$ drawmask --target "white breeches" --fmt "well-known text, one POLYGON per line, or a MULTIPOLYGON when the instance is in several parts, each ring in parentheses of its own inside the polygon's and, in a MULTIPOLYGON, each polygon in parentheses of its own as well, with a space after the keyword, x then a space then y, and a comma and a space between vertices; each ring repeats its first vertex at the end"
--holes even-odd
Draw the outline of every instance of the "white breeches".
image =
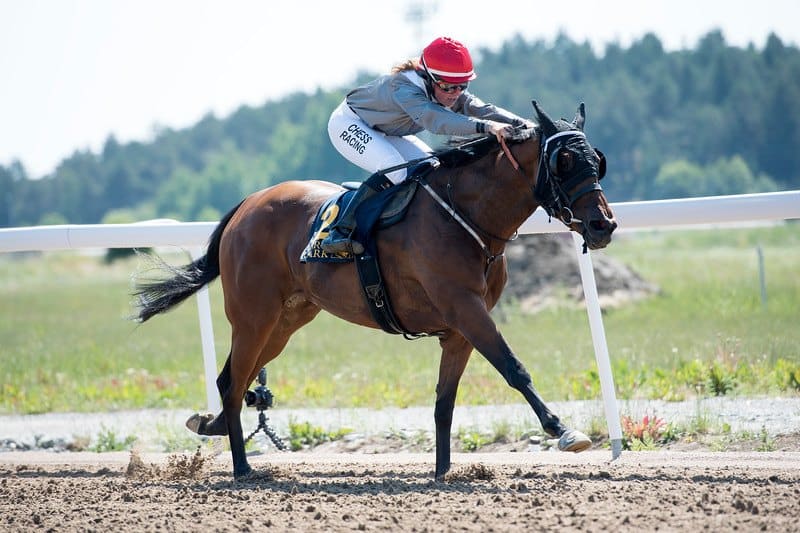
MULTIPOLYGON (((353 112, 346 103, 342 102, 332 113, 328 125, 328 131, 332 144, 346 159, 370 173, 404 163, 412 159, 423 158, 434 152, 425 142, 413 135, 400 137, 386 135, 370 127, 353 112)), ((388 179, 397 184, 406 179, 406 168, 386 174, 388 179)))

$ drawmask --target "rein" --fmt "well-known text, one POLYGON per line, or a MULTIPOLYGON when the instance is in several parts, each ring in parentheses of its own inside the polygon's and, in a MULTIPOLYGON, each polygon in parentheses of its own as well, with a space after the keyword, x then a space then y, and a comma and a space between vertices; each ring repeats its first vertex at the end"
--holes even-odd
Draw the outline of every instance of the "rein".
POLYGON ((521 172, 521 166, 513 155, 508 147, 504 137, 502 135, 498 138, 500 139, 500 144, 504 153, 508 159, 514 169, 521 172))

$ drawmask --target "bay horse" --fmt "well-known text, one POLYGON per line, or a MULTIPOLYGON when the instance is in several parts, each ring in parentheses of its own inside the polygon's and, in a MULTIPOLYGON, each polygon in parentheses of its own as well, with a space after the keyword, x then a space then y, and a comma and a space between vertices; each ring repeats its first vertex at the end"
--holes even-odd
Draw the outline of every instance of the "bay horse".
MULTIPOLYGON (((489 136, 436 152, 440 165, 423 179, 426 192, 418 190, 401 222, 379 231, 377 243, 386 290, 398 321, 407 331, 438 336, 441 354, 434 412, 436 452, 435 479, 442 480, 450 468, 450 441, 452 418, 458 385, 473 349, 477 350, 531 406, 545 431, 558 440, 560 450, 578 452, 590 447, 591 441, 585 434, 565 426, 542 400, 525 368, 498 330, 490 314, 507 281, 505 245, 538 207, 583 236, 586 248, 605 248, 617 224, 598 181, 605 172, 605 157, 590 146, 583 132, 586 111, 581 103, 573 121, 553 120, 533 102, 539 126, 513 133, 507 140, 489 136)), ((280 354, 293 333, 311 321, 323 309, 344 320, 367 327, 378 328, 361 290, 354 263, 301 262, 300 258, 321 205, 342 188, 324 181, 286 181, 252 194, 223 217, 211 235, 205 255, 184 267, 169 267, 171 278, 137 282, 138 320, 142 322, 177 305, 217 277, 221 278, 226 315, 232 327, 232 348, 216 382, 222 401, 222 413, 191 416, 186 425, 200 435, 229 436, 235 479, 253 472, 247 461, 240 416, 245 393, 261 368, 280 354)))

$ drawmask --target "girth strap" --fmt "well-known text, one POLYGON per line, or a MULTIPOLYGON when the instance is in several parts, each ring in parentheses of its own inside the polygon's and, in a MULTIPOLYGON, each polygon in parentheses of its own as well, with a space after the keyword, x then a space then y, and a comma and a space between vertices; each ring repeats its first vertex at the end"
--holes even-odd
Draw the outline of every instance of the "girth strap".
POLYGON ((372 253, 370 248, 374 248, 374 241, 372 241, 365 252, 355 257, 356 266, 370 312, 373 318, 384 331, 393 334, 402 334, 405 338, 410 340, 428 336, 428 334, 410 332, 404 328, 400 324, 393 311, 388 296, 385 291, 385 286, 381 275, 376 253, 372 253))

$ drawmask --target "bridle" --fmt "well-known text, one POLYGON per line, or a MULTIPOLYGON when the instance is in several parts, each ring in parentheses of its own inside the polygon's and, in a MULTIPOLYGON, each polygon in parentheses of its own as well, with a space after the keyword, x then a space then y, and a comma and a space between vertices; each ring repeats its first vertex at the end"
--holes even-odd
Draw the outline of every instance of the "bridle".
MULTIPOLYGON (((595 180, 571 194, 567 192, 574 188, 586 179, 585 171, 578 172, 564 181, 557 174, 557 159, 560 151, 565 148, 571 139, 580 138, 585 139, 584 132, 577 130, 568 130, 556 133, 548 137, 540 136, 540 156, 536 180, 532 188, 533 195, 551 219, 556 218, 567 226, 574 223, 583 224, 583 220, 575 218, 572 209, 574 205, 580 198, 589 193, 602 190, 599 180, 604 175, 603 154, 595 150, 595 155, 601 162, 598 180, 595 180)), ((506 144, 505 140, 502 136, 499 143, 514 169, 526 176, 524 171, 506 144)))

